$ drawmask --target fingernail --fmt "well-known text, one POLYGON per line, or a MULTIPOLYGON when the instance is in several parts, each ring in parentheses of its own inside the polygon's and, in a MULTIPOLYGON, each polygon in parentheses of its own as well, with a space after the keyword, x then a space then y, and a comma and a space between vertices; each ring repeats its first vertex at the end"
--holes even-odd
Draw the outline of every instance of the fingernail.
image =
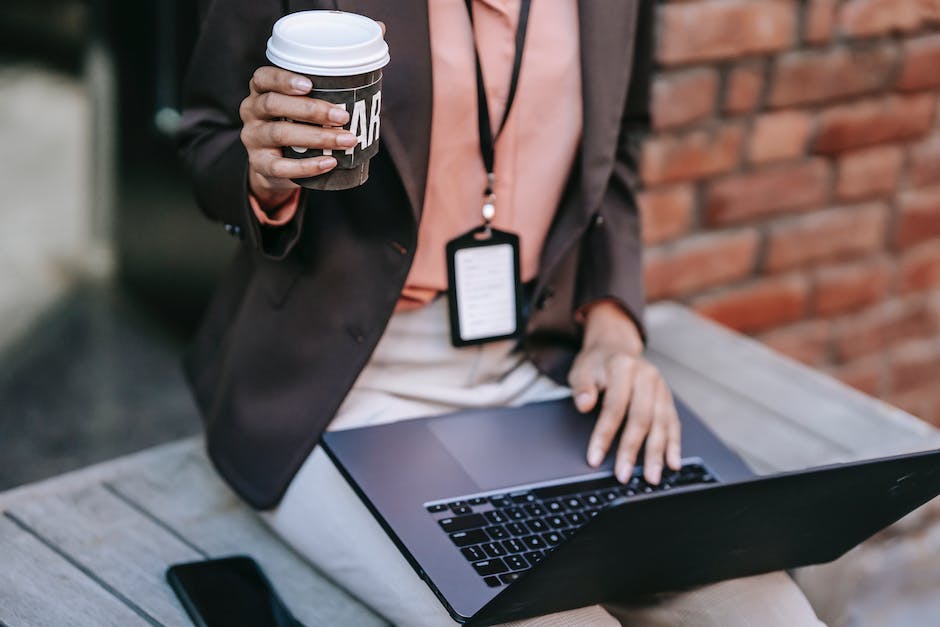
POLYGON ((310 79, 303 77, 295 77, 291 79, 291 85, 295 90, 304 92, 306 93, 312 90, 312 83, 310 79))
POLYGON ((337 163, 335 158, 331 157, 324 157, 319 162, 319 170, 327 170, 335 167, 337 163))
POLYGON ((336 140, 338 145, 344 147, 350 147, 355 146, 358 142, 358 138, 354 135, 350 133, 344 133, 339 135, 338 135, 336 140))
POLYGON ((589 449, 588 456, 588 461, 589 465, 593 466, 597 466, 602 462, 604 453, 600 447, 593 446, 589 449))
POLYGON ((661 478, 662 468, 660 464, 656 463, 652 463, 646 465, 646 477, 649 482, 654 484, 658 484, 661 478))
POLYGON ((332 107, 328 112, 328 119, 332 122, 344 124, 348 121, 349 117, 347 111, 338 107, 332 107))
POLYGON ((617 476, 618 480, 622 483, 627 483, 632 475, 633 467, 629 465, 623 467, 618 471, 617 476))
POLYGON ((575 399, 575 403, 578 408, 583 411, 586 410, 588 405, 590 401, 590 394, 586 392, 581 392, 576 395, 575 399))

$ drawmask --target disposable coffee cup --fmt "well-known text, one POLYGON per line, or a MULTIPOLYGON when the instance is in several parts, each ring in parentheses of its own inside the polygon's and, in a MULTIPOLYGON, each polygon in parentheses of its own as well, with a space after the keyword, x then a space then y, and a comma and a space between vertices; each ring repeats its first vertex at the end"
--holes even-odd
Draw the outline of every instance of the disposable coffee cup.
POLYGON ((282 147, 282 154, 288 158, 307 158, 325 155, 333 156, 337 162, 336 168, 324 174, 294 181, 306 188, 322 190, 341 190, 359 186, 368 179, 370 160, 378 151, 380 129, 382 68, 389 62, 388 47, 384 40, 381 25, 366 16, 340 11, 303 11, 284 16, 276 22, 267 44, 266 56, 273 65, 309 77, 314 87, 308 96, 340 105, 350 114, 350 121, 343 127, 359 138, 359 142, 350 149, 317 149, 301 147, 282 147))

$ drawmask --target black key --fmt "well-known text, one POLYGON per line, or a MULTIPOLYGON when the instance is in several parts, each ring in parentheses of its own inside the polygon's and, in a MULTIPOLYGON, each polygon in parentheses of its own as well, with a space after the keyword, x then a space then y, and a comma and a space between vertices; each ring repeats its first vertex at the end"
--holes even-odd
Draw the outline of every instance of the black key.
POLYGON ((531 532, 540 533, 546 531, 548 527, 547 523, 541 519, 534 519, 528 520, 525 524, 533 531, 531 532))
POLYGON ((510 584, 518 579, 521 575, 523 571, 515 571, 517 572, 512 572, 500 575, 500 580, 506 584, 510 584))
POLYGON ((605 500, 609 502, 619 498, 620 494, 615 490, 611 489, 611 490, 604 491, 602 496, 605 500))
POLYGON ((448 533, 470 529, 483 526, 487 524, 486 519, 480 514, 471 514, 463 516, 446 518, 438 521, 443 530, 448 533))
POLYGON ((522 556, 518 555, 511 555, 503 559, 508 567, 513 570, 520 570, 525 569, 529 567, 529 563, 522 556))
POLYGON ((471 546, 460 549, 462 553, 468 561, 474 561, 483 560, 487 558, 487 556, 481 548, 477 546, 471 546))
POLYGON ((553 516, 546 519, 550 526, 556 529, 562 529, 567 527, 568 525, 567 521, 561 516, 553 516))
POLYGON ((608 489, 617 485, 617 479, 612 475, 608 476, 584 481, 558 485, 535 489, 533 492, 537 498, 542 500, 551 499, 555 499, 566 495, 608 489))
POLYGON ((475 568, 479 575, 483 576, 500 574, 507 571, 507 568, 502 559, 497 558, 473 563, 473 567, 475 568))
POLYGON ((548 546, 545 541, 541 536, 537 535, 532 535, 521 538, 526 545, 529 549, 535 550, 539 550, 544 549, 548 546))
POLYGON ((506 554, 505 550, 500 543, 496 542, 492 542, 481 545, 483 549, 489 557, 493 558, 500 557, 506 554))
POLYGON ((468 500, 468 503, 472 506, 477 506, 484 505, 488 500, 484 497, 475 497, 468 500))
POLYGON ((526 505, 524 508, 530 516, 543 516, 546 512, 544 508, 541 504, 533 503, 535 504, 526 505))
POLYGON ((433 504, 435 505, 430 505, 426 508, 428 512, 433 513, 437 513, 447 510, 447 504, 433 504))
POLYGON ((488 576, 484 578, 484 582, 490 587, 498 587, 502 585, 500 579, 495 576, 488 576))
POLYGON ((505 527, 512 535, 519 536, 526 535, 530 533, 527 527, 522 523, 512 522, 514 523, 508 523, 505 527))
POLYGON ((462 547, 489 541, 489 539, 483 531, 479 529, 473 529, 473 530, 458 532, 450 534, 450 536, 453 541, 458 547, 462 547))
POLYGON ((496 510, 492 510, 484 514, 491 524, 501 524, 507 522, 506 518, 500 511, 496 510))
POLYGON ((564 505, 559 501, 549 501, 545 503, 547 511, 551 513, 558 513, 564 511, 564 505))
POLYGON ((509 534, 504 527, 497 525, 496 526, 488 527, 485 530, 489 535, 491 539, 496 540, 501 540, 509 537, 509 534))
POLYGON ((517 521, 526 519, 528 516, 526 512, 522 508, 514 507, 503 510, 503 513, 508 519, 517 521))
POLYGON ((555 546, 559 544, 564 541, 565 537, 563 533, 559 531, 555 531, 544 534, 542 537, 550 546, 555 546))
POLYGON ((565 500, 565 504, 569 509, 574 510, 578 510, 584 508, 584 504, 579 497, 573 496, 575 497, 567 497, 565 500))
POLYGON ((524 556, 528 562, 534 566, 534 565, 538 563, 543 559, 544 555, 543 551, 533 551, 524 554, 524 556))
POLYGON ((565 517, 570 524, 575 526, 579 526, 583 525, 587 521, 583 513, 578 512, 574 512, 566 515, 565 517))
POLYGON ((516 504, 524 504, 534 502, 536 499, 535 495, 527 491, 525 492, 516 493, 510 495, 510 499, 516 504))
POLYGON ((504 495, 497 495, 489 498, 490 502, 494 507, 499 508, 503 508, 512 506, 511 501, 504 495))
POLYGON ((511 538, 511 539, 503 541, 502 544, 507 553, 521 553, 527 550, 525 545, 519 540, 515 538, 511 538))
POLYGON ((454 515, 464 515, 472 513, 472 509, 468 505, 464 505, 458 506, 451 505, 450 508, 454 515))
POLYGON ((592 493, 583 496, 582 499, 587 506, 592 507, 599 507, 602 503, 601 498, 596 494, 592 493))
POLYGON ((600 510, 598 509, 590 509, 585 512, 585 513, 589 515, 592 518, 598 515, 598 514, 600 510))

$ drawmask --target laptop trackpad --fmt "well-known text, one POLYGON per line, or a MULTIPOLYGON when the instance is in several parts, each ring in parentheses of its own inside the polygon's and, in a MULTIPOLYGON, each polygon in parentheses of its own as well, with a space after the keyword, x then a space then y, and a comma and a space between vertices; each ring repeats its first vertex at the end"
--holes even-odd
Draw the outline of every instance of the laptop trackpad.
POLYGON ((429 421, 428 426, 444 447, 473 480, 481 491, 568 477, 612 469, 614 461, 610 455, 600 470, 592 468, 586 463, 587 444, 596 419, 593 414, 583 415, 577 413, 570 399, 538 403, 510 410, 499 408, 468 412, 429 421))

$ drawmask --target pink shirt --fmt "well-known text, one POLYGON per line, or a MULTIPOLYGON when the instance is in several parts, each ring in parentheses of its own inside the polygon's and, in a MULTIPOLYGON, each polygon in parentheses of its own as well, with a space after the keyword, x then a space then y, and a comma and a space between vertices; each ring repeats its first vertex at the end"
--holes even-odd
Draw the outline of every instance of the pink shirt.
MULTIPOLYGON (((398 308, 420 306, 448 287, 444 252, 447 241, 483 223, 481 213, 486 176, 479 147, 475 72, 472 37, 477 41, 490 113, 495 128, 502 120, 510 81, 520 0, 474 0, 474 27, 472 31, 464 0, 428 0, 433 88, 433 99, 428 176, 415 256, 398 308)), ((544 242, 576 155, 582 128, 582 104, 577 0, 532 1, 525 47, 515 101, 495 146, 496 213, 493 226, 520 235, 522 281, 535 279, 544 242)), ((255 213, 263 224, 285 224, 296 211, 296 199, 267 216, 254 202, 255 213)))

